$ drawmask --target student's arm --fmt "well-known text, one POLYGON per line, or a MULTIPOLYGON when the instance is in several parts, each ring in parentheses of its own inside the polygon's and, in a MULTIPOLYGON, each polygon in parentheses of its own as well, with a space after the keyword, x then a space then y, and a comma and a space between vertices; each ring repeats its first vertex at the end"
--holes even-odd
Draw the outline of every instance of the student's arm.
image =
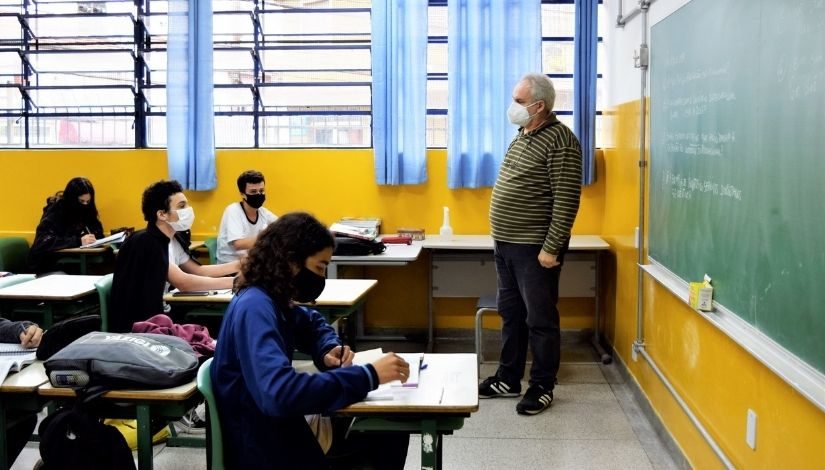
MULTIPOLYGON (((173 263, 170 263, 168 268, 167 281, 181 291, 194 291, 218 289, 229 289, 233 287, 234 277, 209 277, 186 272, 173 263)), ((197 265, 194 261, 189 261, 183 265, 190 263, 197 265)))
POLYGON ((277 317, 270 302, 258 301, 242 305, 243 312, 236 312, 236 324, 233 335, 224 340, 234 342, 233 347, 237 349, 240 367, 251 396, 260 410, 268 416, 292 416, 326 412, 339 409, 363 399, 369 391, 378 386, 374 366, 356 366, 339 368, 316 374, 298 373, 291 365, 285 349, 286 342, 272 319, 277 317))
POLYGON ((202 265, 192 260, 188 260, 183 264, 179 266, 185 273, 209 277, 220 277, 234 274, 240 271, 240 261, 237 260, 232 262, 222 264, 208 265, 202 265))
POLYGON ((257 235, 253 236, 230 241, 229 244, 236 250, 247 250, 252 248, 257 238, 257 235))
POLYGON ((4 318, 0 318, 0 343, 18 343, 21 341, 20 334, 27 330, 30 326, 34 325, 31 321, 11 321, 4 318))

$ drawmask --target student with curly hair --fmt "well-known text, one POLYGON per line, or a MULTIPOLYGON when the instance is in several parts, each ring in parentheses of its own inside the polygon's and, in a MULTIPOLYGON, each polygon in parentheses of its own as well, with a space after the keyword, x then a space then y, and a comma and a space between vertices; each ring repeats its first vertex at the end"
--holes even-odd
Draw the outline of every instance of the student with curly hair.
POLYGON ((211 370, 211 375, 224 437, 225 461, 228 468, 287 469, 349 468, 366 464, 366 468, 399 469, 404 467, 409 439, 407 434, 346 434, 350 420, 333 419, 326 433, 319 432, 318 419, 307 415, 329 413, 361 400, 380 384, 395 380, 406 381, 410 365, 392 352, 365 366, 352 365, 354 353, 341 343, 335 332, 317 311, 294 304, 314 301, 324 289, 326 269, 332 257, 334 238, 325 226, 307 213, 289 213, 270 224, 258 237, 255 244, 242 261, 241 272, 236 284, 236 293, 225 314, 211 370), (312 374, 298 372, 291 365, 295 349, 311 356, 320 373, 312 374))

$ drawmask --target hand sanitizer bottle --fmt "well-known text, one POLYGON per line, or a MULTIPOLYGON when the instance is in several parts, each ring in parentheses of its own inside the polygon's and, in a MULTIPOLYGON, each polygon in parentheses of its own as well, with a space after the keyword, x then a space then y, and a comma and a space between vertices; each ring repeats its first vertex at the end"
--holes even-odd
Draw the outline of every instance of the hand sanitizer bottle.
POLYGON ((449 209, 446 205, 443 208, 443 222, 439 232, 441 240, 452 240, 453 236, 453 231, 450 225, 449 214, 449 209))

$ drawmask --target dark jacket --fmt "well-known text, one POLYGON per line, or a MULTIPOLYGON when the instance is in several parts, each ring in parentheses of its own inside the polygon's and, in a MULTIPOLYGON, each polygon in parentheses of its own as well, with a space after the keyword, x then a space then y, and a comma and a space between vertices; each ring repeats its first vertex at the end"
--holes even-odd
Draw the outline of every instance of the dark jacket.
MULTIPOLYGON (((116 259, 109 310, 109 329, 113 332, 126 333, 131 332, 133 323, 146 320, 155 315, 164 313, 163 297, 168 274, 169 261, 168 254, 170 239, 151 222, 145 230, 138 231, 126 239, 119 251, 116 259)), ((184 234, 178 233, 176 237, 184 249, 188 251, 189 241, 188 232, 184 234)))
POLYGON ((20 343, 20 334, 28 328, 33 323, 29 321, 11 321, 4 318, 0 318, 0 343, 20 343))
POLYGON ((324 455, 303 415, 331 412, 361 400, 378 385, 378 377, 372 365, 327 369, 323 363, 323 356, 341 340, 318 312, 304 307, 294 307, 284 312, 279 310, 269 295, 257 286, 243 289, 235 295, 224 316, 211 369, 211 378, 223 429, 226 467, 230 469, 315 469, 328 467, 324 455), (298 373, 291 364, 294 349, 310 355, 321 372, 316 374, 298 373))
POLYGON ((59 199, 54 202, 46 205, 43 210, 43 214, 36 230, 36 234, 28 256, 27 264, 30 271, 38 274, 56 270, 58 257, 55 252, 62 249, 79 247, 81 243, 81 237, 89 231, 98 239, 104 236, 101 222, 95 217, 84 217, 83 215, 70 213, 63 200, 59 199))

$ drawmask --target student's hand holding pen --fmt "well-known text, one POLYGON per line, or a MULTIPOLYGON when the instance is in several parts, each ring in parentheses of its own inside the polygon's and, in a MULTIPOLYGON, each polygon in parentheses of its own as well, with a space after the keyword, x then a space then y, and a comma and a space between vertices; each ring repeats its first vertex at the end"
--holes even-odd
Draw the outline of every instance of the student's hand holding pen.
POLYGON ((390 351, 372 364, 376 371, 379 379, 379 383, 382 384, 396 380, 400 380, 403 384, 408 380, 410 372, 410 365, 401 357, 390 351))
POLYGON ((84 232, 81 235, 81 246, 89 244, 94 242, 96 239, 95 235, 86 227, 84 232))
POLYGON ((346 367, 351 366, 355 355, 349 346, 343 345, 339 345, 329 350, 324 358, 324 364, 329 368, 346 367))
POLYGON ((19 335, 20 341, 21 346, 25 348, 33 348, 38 347, 41 340, 43 334, 43 330, 36 324, 32 324, 19 335))

